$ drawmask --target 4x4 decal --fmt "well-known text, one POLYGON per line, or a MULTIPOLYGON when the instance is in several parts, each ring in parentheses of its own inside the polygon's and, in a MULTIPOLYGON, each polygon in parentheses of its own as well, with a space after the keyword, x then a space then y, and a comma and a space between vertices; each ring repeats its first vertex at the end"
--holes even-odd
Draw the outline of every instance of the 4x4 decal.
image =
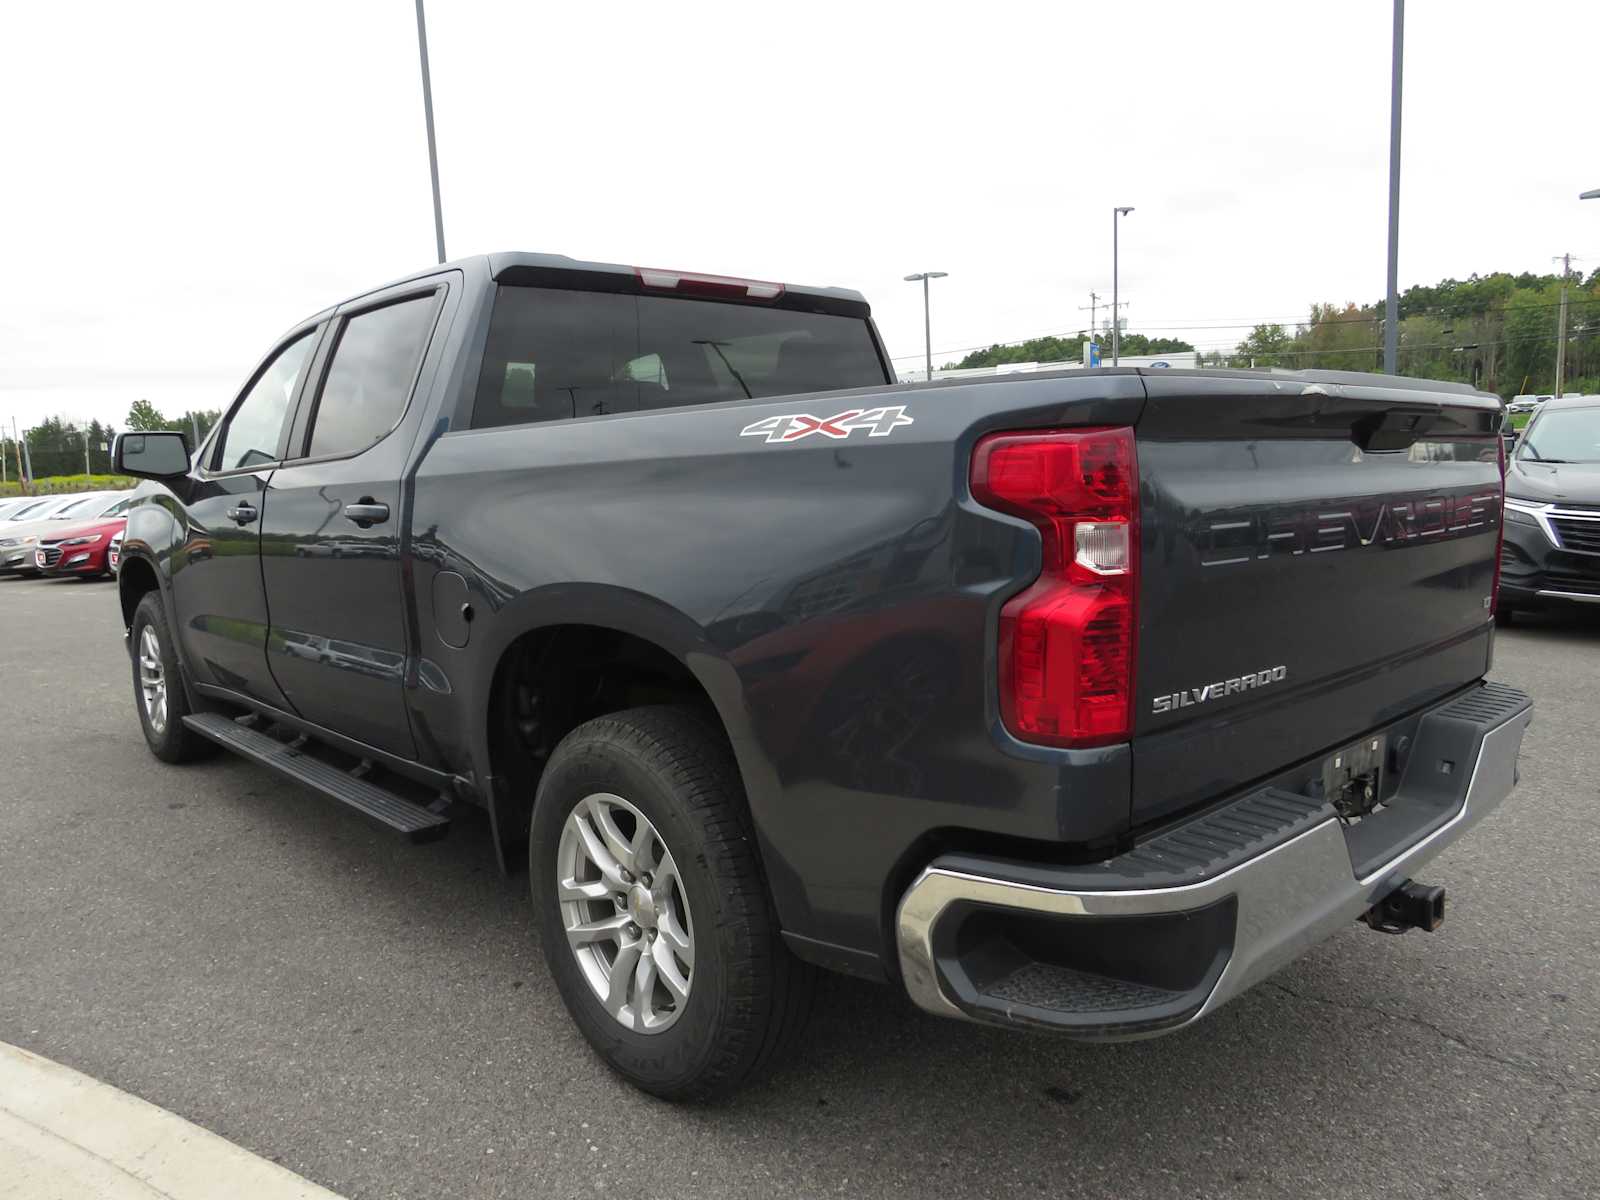
POLYGON ((913 423, 913 418, 906 415, 904 405, 862 410, 846 410, 826 418, 805 414, 787 414, 765 418, 747 425, 741 432, 742 437, 763 437, 766 442, 792 442, 817 434, 834 439, 846 439, 856 430, 867 429, 870 437, 886 437, 896 428, 913 423))

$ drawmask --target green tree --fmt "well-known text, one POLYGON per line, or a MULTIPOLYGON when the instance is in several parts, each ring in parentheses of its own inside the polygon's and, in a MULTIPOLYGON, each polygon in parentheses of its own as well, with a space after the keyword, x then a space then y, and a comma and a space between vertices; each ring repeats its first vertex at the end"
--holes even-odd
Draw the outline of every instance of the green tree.
POLYGON ((1266 369, 1276 367, 1291 367, 1296 365, 1288 353, 1292 348, 1293 340, 1281 324, 1260 324, 1236 348, 1239 366, 1266 369))
POLYGON ((172 428, 165 417, 146 399, 138 399, 130 408, 127 419, 128 429, 136 431, 156 431, 172 428))
MULTIPOLYGON (((1080 361, 1085 334, 1046 336, 1012 344, 997 344, 968 354, 957 363, 947 364, 944 369, 965 369, 1031 362, 1047 363, 1080 361)), ((1121 336, 1120 353, 1130 356, 1139 356, 1193 351, 1193 346, 1180 340, 1165 338, 1152 339, 1145 335, 1130 332, 1121 336)), ((1109 357, 1109 341, 1103 335, 1102 340, 1104 357, 1109 357)))
POLYGON ((186 411, 176 427, 192 434, 198 433, 198 439, 203 441, 215 424, 220 420, 221 412, 216 409, 186 411))

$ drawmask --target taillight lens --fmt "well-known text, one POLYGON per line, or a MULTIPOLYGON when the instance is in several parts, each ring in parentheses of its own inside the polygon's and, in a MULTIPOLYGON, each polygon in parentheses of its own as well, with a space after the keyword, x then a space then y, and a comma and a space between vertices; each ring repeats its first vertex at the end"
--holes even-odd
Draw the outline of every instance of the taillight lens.
POLYGON ((1026 518, 1040 530, 1044 556, 1038 580, 1003 606, 999 625, 1000 705, 1004 725, 1019 739, 1048 745, 1078 747, 1126 741, 1131 734, 1138 581, 1138 483, 1133 429, 1124 427, 993 434, 981 439, 975 448, 971 471, 972 495, 985 506, 1026 518))
POLYGON ((1500 477, 1500 503, 1497 525, 1492 587, 1489 610, 1491 618, 1496 614, 1500 587, 1505 519, 1506 479, 1507 466, 1504 437, 1498 439, 1498 461, 1500 477))

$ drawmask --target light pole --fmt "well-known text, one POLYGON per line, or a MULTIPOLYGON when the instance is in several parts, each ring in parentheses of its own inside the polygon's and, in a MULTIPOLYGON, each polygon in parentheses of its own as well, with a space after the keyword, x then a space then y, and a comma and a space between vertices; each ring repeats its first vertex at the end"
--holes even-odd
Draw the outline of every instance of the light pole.
POLYGON ((1391 126, 1387 268, 1387 285, 1385 315, 1384 372, 1390 374, 1397 374, 1398 334, 1398 313, 1397 284, 1402 85, 1404 0, 1394 0, 1393 21, 1391 97, 1391 126))
POLYGON ((1119 265, 1119 218, 1134 211, 1133 206, 1118 206, 1113 209, 1113 252, 1112 349, 1113 367, 1118 364, 1120 344, 1119 265))
POLYGON ((429 156, 437 255, 439 263, 444 263, 446 259, 431 92, 431 84, 426 36, 423 0, 416 0, 416 12, 427 140, 429 156))
POLYGON ((1593 189, 1580 194, 1580 199, 1600 199, 1600 189, 1593 189))
POLYGON ((929 280, 947 277, 947 273, 940 270, 910 274, 904 277, 905 281, 915 282, 919 281, 923 284, 925 327, 925 346, 927 381, 932 382, 931 337, 931 326, 929 292, 929 280))

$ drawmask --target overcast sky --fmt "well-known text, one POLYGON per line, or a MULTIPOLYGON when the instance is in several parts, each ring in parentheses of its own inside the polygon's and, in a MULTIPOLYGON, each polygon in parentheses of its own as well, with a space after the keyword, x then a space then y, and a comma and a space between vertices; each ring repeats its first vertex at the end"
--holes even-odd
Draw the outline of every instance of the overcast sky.
MULTIPOLYGON (((893 355, 910 362, 922 354, 921 293, 903 274, 936 268, 932 339, 940 363, 973 346, 1083 327, 1090 291, 1111 292, 1111 206, 1135 205, 1123 228, 1121 277, 1132 329, 1229 347, 1257 320, 1295 321, 1313 301, 1375 300, 1384 290, 1390 5, 1388 0, 1148 0, 959 4, 575 4, 432 0, 429 32, 448 249, 452 257, 508 248, 856 288, 867 294, 893 355)), ((345 295, 430 264, 434 250, 412 0, 276 0, 275 4, 80 2, 9 4, 0 27, 0 227, 7 286, 0 295, 0 420, 28 425, 49 414, 120 422, 140 396, 167 411, 226 406, 256 360, 285 326, 345 295)), ((1563 250, 1600 262, 1600 202, 1575 198, 1600 184, 1592 60, 1600 35, 1596 0, 1411 0, 1407 15, 1401 285, 1498 269, 1545 271, 1563 250)))

